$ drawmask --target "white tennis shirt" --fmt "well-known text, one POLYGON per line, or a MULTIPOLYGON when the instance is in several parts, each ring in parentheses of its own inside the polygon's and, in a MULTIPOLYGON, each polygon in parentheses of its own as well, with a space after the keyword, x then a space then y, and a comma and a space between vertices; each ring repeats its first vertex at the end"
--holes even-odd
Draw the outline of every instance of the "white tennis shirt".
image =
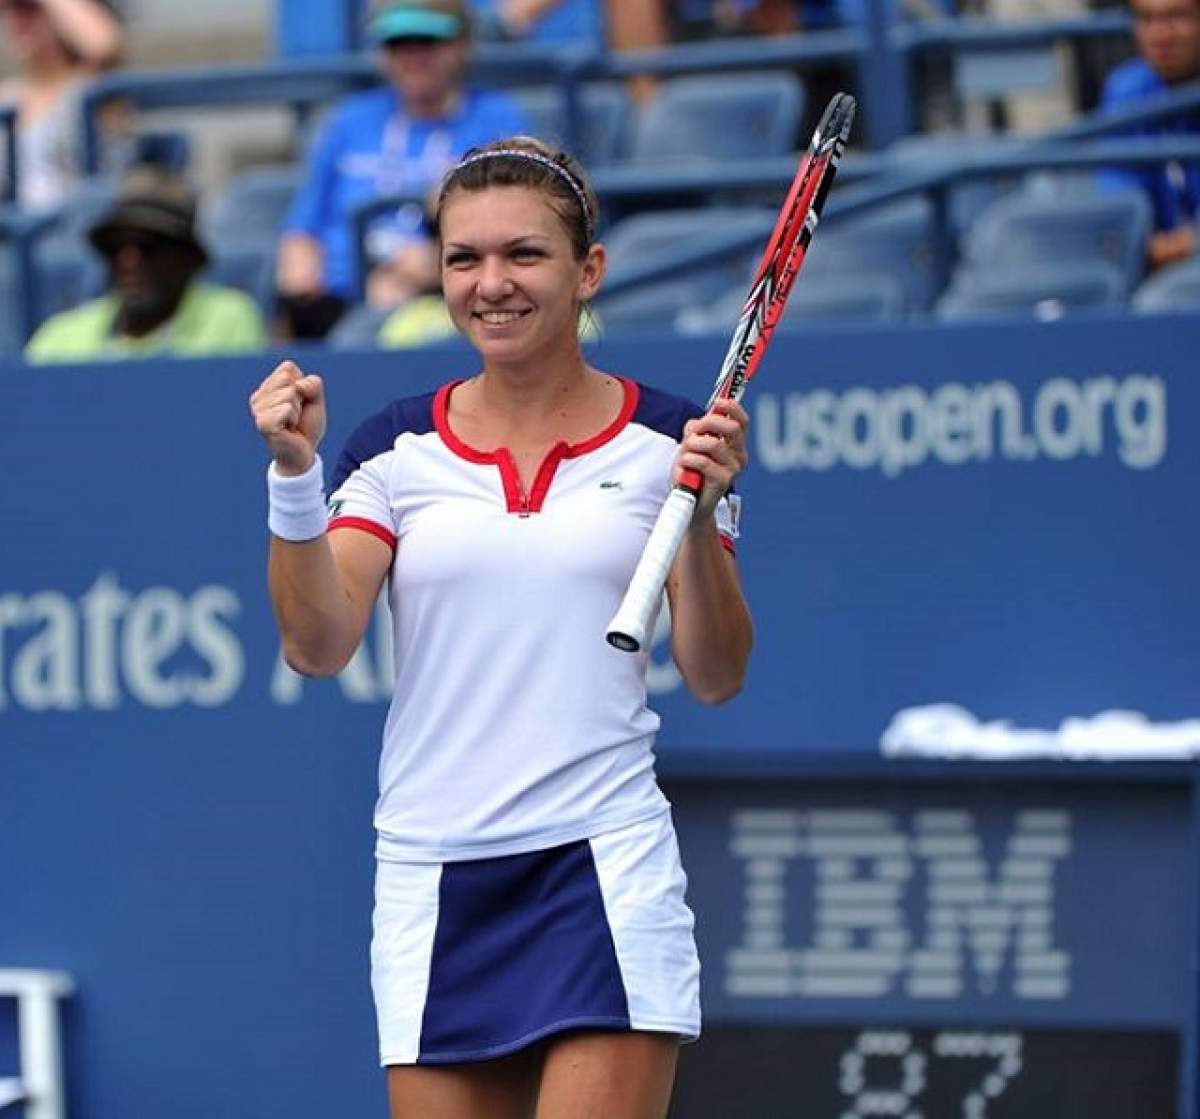
MULTIPOLYGON (((580 445, 559 444, 546 457, 527 496, 507 450, 479 451, 458 440, 446 422, 451 383, 432 394, 397 401, 361 425, 348 441, 335 469, 329 526, 370 531, 395 549, 388 589, 394 632, 396 683, 384 731, 376 815, 378 858, 403 861, 447 861, 518 853, 589 837, 653 816, 667 807, 653 773, 652 744, 660 719, 646 706, 646 655, 613 650, 603 638, 669 487, 670 471, 685 422, 702 411, 688 401, 624 380, 624 408, 611 426, 580 445)), ((737 534, 725 507, 721 523, 723 539, 737 534)))

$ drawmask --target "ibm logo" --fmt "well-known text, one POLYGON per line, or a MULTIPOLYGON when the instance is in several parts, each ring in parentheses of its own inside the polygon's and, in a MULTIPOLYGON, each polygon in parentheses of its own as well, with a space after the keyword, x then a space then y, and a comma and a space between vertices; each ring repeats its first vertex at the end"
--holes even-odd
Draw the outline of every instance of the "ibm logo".
POLYGON ((971 992, 997 993, 1005 960, 1011 957, 1012 994, 1021 999, 1060 1000, 1069 995, 1071 956, 1054 945, 1054 868, 1071 852, 1071 815, 1062 810, 1016 812, 1004 853, 994 868, 986 859, 973 814, 966 811, 923 811, 910 816, 880 811, 836 810, 803 812, 771 810, 734 812, 731 821, 731 853, 742 862, 744 876, 742 940, 726 954, 725 993, 743 997, 874 998, 901 993, 915 999, 952 999, 971 992), (787 914, 799 859, 809 861, 814 882, 810 943, 800 946, 789 939, 787 914), (919 870, 924 887, 919 918, 910 922, 904 906, 919 870))

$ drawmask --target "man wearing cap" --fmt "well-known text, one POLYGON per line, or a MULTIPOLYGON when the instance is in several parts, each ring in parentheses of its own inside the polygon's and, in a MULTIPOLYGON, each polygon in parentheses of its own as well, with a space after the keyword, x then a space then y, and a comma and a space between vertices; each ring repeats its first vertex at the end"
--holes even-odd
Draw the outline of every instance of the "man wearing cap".
POLYGON ((380 45, 385 86, 348 98, 320 131, 310 157, 307 177, 286 220, 277 265, 282 333, 292 337, 322 337, 357 295, 360 287, 352 215, 361 204, 384 195, 408 195, 414 200, 376 223, 369 231, 367 249, 375 266, 367 282, 369 301, 378 306, 394 305, 436 284, 436 263, 421 201, 436 186, 444 172, 468 149, 508 135, 530 131, 528 121, 514 100, 502 93, 477 89, 464 83, 471 44, 470 18, 464 0, 375 0, 366 26, 372 39, 380 45))
POLYGON ((24 355, 31 362, 78 362, 155 355, 193 356, 256 351, 265 345, 265 331, 256 303, 244 292, 200 282, 197 278, 208 262, 207 252, 195 235, 196 197, 183 180, 158 166, 134 167, 125 178, 114 207, 89 230, 89 240, 109 265, 109 290, 101 297, 47 319, 29 342, 24 355))
MULTIPOLYGON (((1120 65, 1106 78, 1101 97, 1101 109, 1108 111, 1127 109, 1200 78, 1200 0, 1128 0, 1139 56, 1120 65)), ((1197 224, 1200 220, 1200 163, 1172 160, 1164 166, 1105 170, 1100 176, 1101 186, 1112 189, 1141 189, 1151 202, 1155 227, 1147 247, 1147 264, 1151 269, 1178 262, 1194 254, 1197 248, 1197 224)), ((1147 123, 1128 129, 1127 135, 1152 137, 1195 136, 1200 133, 1200 115, 1193 111, 1170 119, 1147 123)))

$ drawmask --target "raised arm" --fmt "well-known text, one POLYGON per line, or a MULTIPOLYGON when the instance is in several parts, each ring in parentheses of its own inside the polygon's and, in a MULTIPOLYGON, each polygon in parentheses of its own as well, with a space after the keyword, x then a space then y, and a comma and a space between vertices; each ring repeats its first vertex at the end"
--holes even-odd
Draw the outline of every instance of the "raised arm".
POLYGON ((510 34, 516 37, 524 36, 530 32, 541 17, 561 5, 562 0, 502 0, 497 8, 500 19, 510 34))
POLYGON ((269 473, 271 541, 269 567, 269 585, 286 661, 305 676, 333 675, 346 665, 361 641, 392 558, 391 548, 372 535, 348 529, 326 534, 320 459, 316 452, 326 424, 323 384, 318 376, 305 374, 292 362, 282 362, 249 398, 252 416, 273 457, 269 473))
POLYGON ((87 66, 94 69, 101 69, 117 62, 124 46, 124 34, 119 20, 106 6, 91 0, 42 0, 43 8, 58 35, 87 66))
POLYGON ((688 423, 676 460, 675 475, 684 467, 698 470, 705 479, 692 522, 666 583, 672 618, 672 654, 685 682, 696 699, 715 704, 733 697, 741 689, 753 640, 752 620, 742 593, 735 562, 720 540, 714 517, 715 508, 747 461, 745 434, 748 416, 738 403, 719 400, 716 411, 688 423))

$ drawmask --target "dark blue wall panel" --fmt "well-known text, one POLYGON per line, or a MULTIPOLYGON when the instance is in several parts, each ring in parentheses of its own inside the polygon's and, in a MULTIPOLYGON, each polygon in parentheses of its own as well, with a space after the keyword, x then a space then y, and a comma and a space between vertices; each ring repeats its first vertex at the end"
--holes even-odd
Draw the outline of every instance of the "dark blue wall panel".
MULTIPOLYGON (((385 650, 373 631, 360 661, 340 681, 302 682, 281 671, 265 585, 265 453, 248 419, 246 397, 273 363, 266 358, 37 370, 4 366, 0 478, 0 965, 63 968, 79 980, 67 1030, 72 1115, 83 1118, 381 1114, 383 1096, 367 982, 374 770, 387 686, 385 650)), ((741 562, 759 636, 747 690, 723 709, 704 709, 681 694, 659 646, 654 677, 665 771, 684 747, 718 759, 740 750, 856 763, 873 756, 891 715, 907 705, 953 700, 986 717, 1051 728, 1066 716, 1130 707, 1164 722, 1194 715, 1200 705, 1200 602, 1194 590, 1200 514, 1198 445, 1200 323, 1179 319, 780 335, 750 393, 756 463, 747 473, 741 562)), ((1115 794, 1075 805, 1076 856, 1060 865, 1063 933, 1086 964, 1116 957, 1088 953, 1087 908, 1110 872, 1124 882, 1147 868, 1134 900, 1159 899, 1112 926, 1117 956, 1142 937, 1163 947, 1158 963, 1106 987, 1085 967, 1058 1021, 1169 1025, 1195 1013, 1195 973, 1178 958, 1195 936, 1193 895, 1164 872, 1195 866, 1186 796, 1126 804, 1115 794)), ((326 462, 354 422, 389 399, 476 370, 471 352, 454 347, 414 354, 299 354, 301 364, 326 376, 332 413, 326 462)), ((685 788, 677 794, 711 979, 742 932, 735 867, 721 864, 734 802, 715 806, 685 788)), ((598 346, 597 364, 702 399, 723 353, 724 339, 648 340, 598 346)), ((994 869, 1026 792, 967 797, 994 869)), ((927 804, 916 791, 869 792, 864 803, 911 830, 927 804)), ((837 999, 812 1013, 879 1020, 912 1007, 837 999)), ((771 806, 809 811, 798 789, 770 792, 771 806)), ((717 1015, 753 1012, 735 1001, 711 988, 717 1015)), ((783 1019, 809 1021, 789 1002, 783 1019)), ((1005 1003, 988 1021, 1020 1011, 1005 1003)))

